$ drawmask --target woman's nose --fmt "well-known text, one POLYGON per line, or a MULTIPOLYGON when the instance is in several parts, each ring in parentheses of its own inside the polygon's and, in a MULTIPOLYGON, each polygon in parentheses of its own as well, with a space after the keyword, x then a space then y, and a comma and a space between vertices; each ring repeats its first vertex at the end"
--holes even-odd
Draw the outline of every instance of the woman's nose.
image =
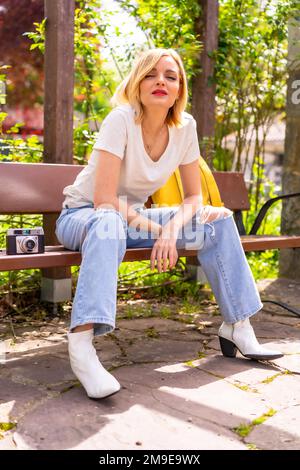
POLYGON ((157 84, 163 84, 164 86, 165 80, 165 79, 164 75, 159 75, 157 78, 157 84))

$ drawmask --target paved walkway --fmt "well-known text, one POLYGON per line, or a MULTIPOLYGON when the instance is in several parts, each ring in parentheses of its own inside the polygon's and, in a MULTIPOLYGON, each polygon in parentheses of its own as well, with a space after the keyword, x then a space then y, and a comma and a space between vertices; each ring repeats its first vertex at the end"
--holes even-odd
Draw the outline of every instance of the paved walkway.
MULTIPOLYGON (((127 315, 121 315, 114 333, 96 341, 96 347, 105 366, 111 369, 122 385, 120 393, 103 400, 90 400, 74 377, 69 365, 66 339, 67 321, 56 318, 39 328, 32 326, 14 326, 15 341, 12 341, 12 329, 6 324, 0 332, 5 333, 8 353, 0 368, 0 449, 240 449, 300 449, 300 318, 289 315, 281 309, 266 304, 265 309, 254 318, 253 324, 260 342, 282 349, 287 355, 271 363, 259 363, 242 358, 227 359, 220 354, 217 332, 221 319, 213 307, 202 308, 197 312, 172 315, 165 305, 156 307, 161 316, 137 317, 127 308, 127 315), (11 423, 12 428, 6 431, 4 423, 11 423)), ((260 290, 264 289, 267 296, 278 297, 300 308, 300 282, 277 280, 260 283, 260 290)))

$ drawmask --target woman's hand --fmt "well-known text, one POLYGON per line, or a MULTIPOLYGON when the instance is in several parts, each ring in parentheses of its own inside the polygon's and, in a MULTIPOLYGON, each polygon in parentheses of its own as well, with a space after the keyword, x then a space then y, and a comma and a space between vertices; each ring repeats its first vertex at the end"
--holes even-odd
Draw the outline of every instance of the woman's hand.
POLYGON ((152 249, 151 258, 150 256, 151 264, 151 270, 155 269, 155 262, 159 273, 168 271, 166 269, 171 269, 175 266, 178 259, 178 253, 176 247, 176 243, 178 235, 178 228, 172 225, 167 224, 166 226, 162 227, 162 229, 159 237, 156 241, 152 249))

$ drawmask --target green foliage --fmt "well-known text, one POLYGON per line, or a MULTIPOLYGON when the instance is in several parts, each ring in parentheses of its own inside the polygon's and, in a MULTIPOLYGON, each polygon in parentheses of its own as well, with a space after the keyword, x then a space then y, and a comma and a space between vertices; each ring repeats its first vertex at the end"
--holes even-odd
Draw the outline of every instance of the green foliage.
POLYGON ((18 123, 6 131, 6 136, 3 135, 2 126, 5 119, 8 113, 2 112, 0 115, 0 160, 11 161, 20 161, 30 163, 38 162, 42 161, 42 157, 43 147, 39 140, 37 136, 34 135, 24 139, 20 137, 14 138, 9 136, 19 131, 18 130, 23 126, 23 123, 18 123))
POLYGON ((279 254, 278 250, 268 250, 263 252, 257 253, 252 252, 246 254, 248 262, 254 277, 256 281, 260 279, 264 279, 269 278, 269 279, 278 277, 278 270, 279 254))
POLYGON ((181 258, 175 269, 159 274, 157 270, 151 271, 149 261, 133 262, 123 262, 119 268, 119 288, 118 290, 119 298, 125 300, 133 297, 135 299, 151 297, 159 297, 161 300, 166 299, 171 295, 179 296, 186 299, 190 297, 197 298, 199 295, 199 284, 190 280, 185 269, 185 259, 181 258))
POLYGON ((246 129, 247 125, 255 122, 255 118, 262 118, 271 111, 274 113, 284 105, 285 97, 286 62, 287 42, 287 20, 292 2, 288 0, 280 3, 267 1, 263 9, 259 0, 221 0, 220 5, 220 36, 217 57, 217 72, 216 77, 218 104, 218 121, 223 123, 223 136, 232 130, 246 129))
POLYGON ((257 166, 256 178, 254 190, 257 202, 261 195, 261 185, 264 160, 265 137, 268 127, 276 115, 283 110, 285 105, 287 70, 286 58, 287 54, 287 21, 291 11, 295 4, 294 0, 286 0, 279 2, 270 0, 263 3, 257 0, 220 0, 219 29, 219 46, 216 56, 216 66, 217 118, 214 166, 220 170, 232 170, 244 171, 248 160, 254 155, 253 163, 257 166), (226 143, 226 135, 235 132, 235 144, 232 153, 226 143), (254 144, 254 150, 249 147, 254 144))
MULTIPOLYGON (((246 255, 253 274, 256 280, 266 278, 274 278, 278 276, 279 250, 268 250, 263 252, 251 252, 246 255)), ((249 191, 250 209, 247 213, 244 214, 244 224, 246 229, 246 233, 249 233, 259 210, 262 205, 269 199, 276 197, 275 188, 275 184, 264 176, 263 164, 262 166, 262 179, 264 182, 259 189, 260 194, 259 203, 258 205, 257 193, 249 191)), ((277 201, 268 211, 260 228, 257 233, 259 235, 265 234, 274 235, 280 235, 280 226, 282 205, 281 201, 277 201)), ((254 164, 253 172, 255 178, 258 170, 257 164, 254 164)), ((257 177, 255 181, 259 181, 257 177)))
MULTIPOLYGON (((10 68, 10 66, 5 65, 1 65, 3 66, 0 66, 0 105, 4 105, 6 101, 6 75, 2 74, 1 73, 1 72, 10 68)), ((0 114, 0 124, 1 122, 1 112, 0 114)))
MULTIPOLYGON (((0 113, 0 161, 7 161, 29 163, 41 162, 42 158, 43 146, 39 141, 37 136, 31 136, 26 139, 19 137, 15 138, 11 137, 12 133, 17 132, 23 124, 19 123, 7 130, 5 137, 2 133, 2 125, 7 113, 0 113)), ((37 288, 40 280, 40 271, 34 270, 21 271, 0 272, 0 284, 1 292, 11 295, 15 292, 20 294, 25 285, 28 290, 27 284, 29 281, 31 286, 37 288)), ((5 239, 6 231, 10 228, 28 227, 29 228, 42 225, 42 215, 8 215, 6 216, 0 215, 0 247, 5 247, 6 242, 5 239)))
POLYGON ((35 31, 31 32, 26 32, 22 35, 26 36, 34 42, 32 43, 30 47, 30 51, 37 49, 44 54, 45 50, 45 39, 46 23, 47 19, 45 17, 40 23, 36 22, 32 23, 35 27, 35 31))
MULTIPOLYGON (((99 130, 99 123, 110 109, 109 103, 109 99, 112 95, 114 86, 113 75, 109 70, 104 70, 100 55, 101 42, 106 26, 103 22, 99 8, 101 4, 100 0, 81 0, 76 2, 74 32, 75 75, 74 98, 74 109, 75 113, 74 118, 75 125, 74 138, 74 148, 75 160, 81 164, 85 164, 89 153, 95 140, 93 132, 99 130)), ((23 33, 34 43, 30 46, 30 50, 37 49, 43 54, 45 50, 45 33, 47 26, 47 20, 46 18, 40 23, 34 23, 35 31, 23 33)))
POLYGON ((198 36, 195 30, 195 23, 197 18, 201 17, 201 9, 197 0, 140 0, 133 2, 130 0, 117 0, 124 10, 128 12, 136 20, 138 25, 146 35, 148 47, 153 47, 172 48, 177 50, 182 57, 186 70, 189 80, 199 70, 198 59, 201 44, 198 36))

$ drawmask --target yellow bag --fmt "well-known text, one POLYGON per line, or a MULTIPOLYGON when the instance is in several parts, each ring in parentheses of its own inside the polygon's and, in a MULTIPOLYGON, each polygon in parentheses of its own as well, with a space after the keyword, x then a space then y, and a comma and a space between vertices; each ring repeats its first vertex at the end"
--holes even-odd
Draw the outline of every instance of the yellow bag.
MULTIPOLYGON (((184 196, 179 169, 177 169, 162 188, 156 191, 152 196, 152 202, 158 206, 181 205, 184 196)), ((200 155, 199 161, 199 165, 201 180, 201 186, 203 198, 203 205, 210 205, 218 207, 225 206, 221 199, 219 191, 216 182, 210 169, 202 157, 200 155)))

